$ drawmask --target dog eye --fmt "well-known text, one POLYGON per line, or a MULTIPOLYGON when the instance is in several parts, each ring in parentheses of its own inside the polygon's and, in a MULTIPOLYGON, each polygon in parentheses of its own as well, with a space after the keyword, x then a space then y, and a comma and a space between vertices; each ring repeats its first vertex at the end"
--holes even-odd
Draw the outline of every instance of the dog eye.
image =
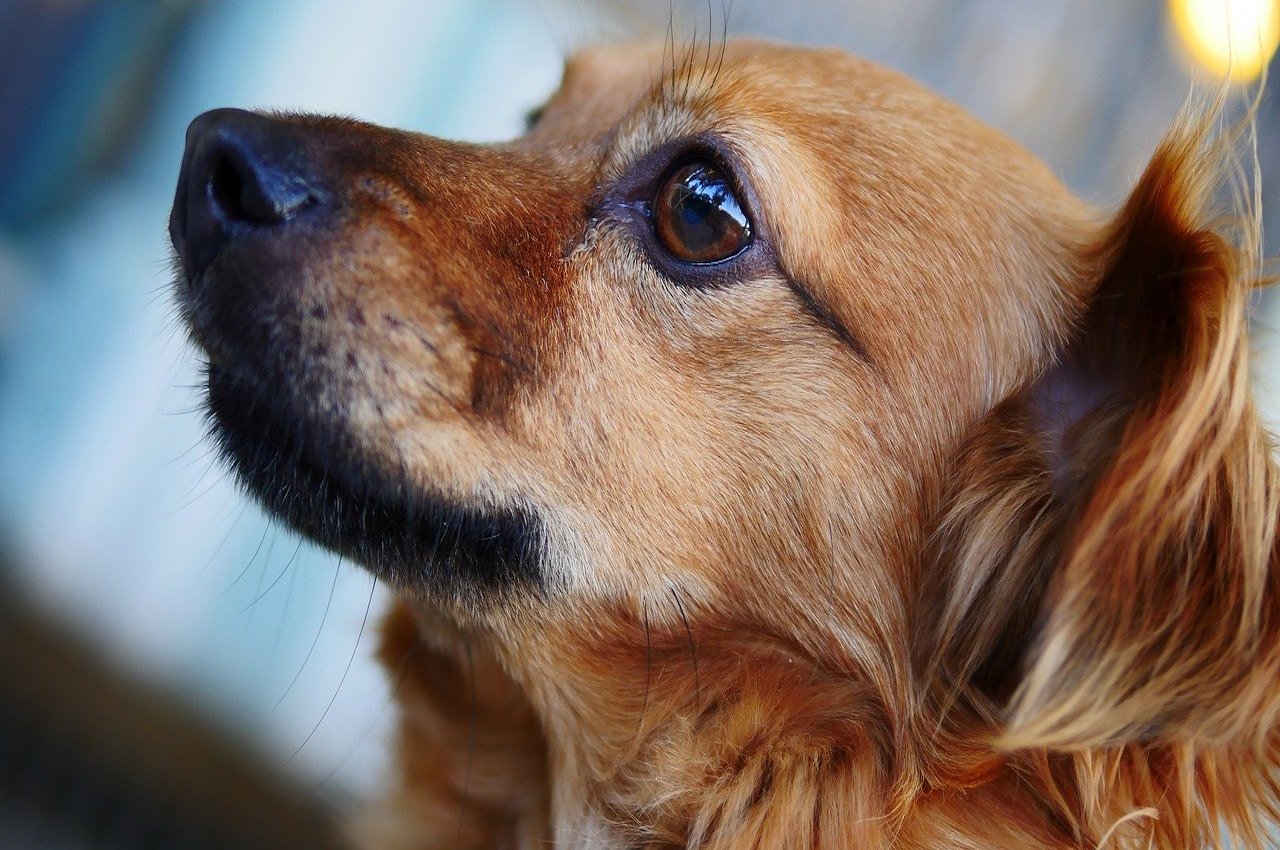
POLYGON ((730 259, 743 251, 751 242, 751 224, 725 175, 712 163, 700 160, 684 164, 673 170, 659 187, 653 203, 653 224, 656 235, 667 251, 680 260, 696 264, 710 264, 730 259))

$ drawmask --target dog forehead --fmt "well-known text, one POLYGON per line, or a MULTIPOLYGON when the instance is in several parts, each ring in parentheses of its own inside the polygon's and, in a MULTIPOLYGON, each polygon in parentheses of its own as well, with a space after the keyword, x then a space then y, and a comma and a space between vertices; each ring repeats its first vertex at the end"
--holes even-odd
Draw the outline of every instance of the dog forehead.
POLYGON ((784 272, 814 294, 865 343, 881 364, 919 381, 939 358, 974 379, 955 386, 1012 385, 1035 368, 1046 343, 1060 332, 1072 294, 1062 286, 1073 248, 1092 227, 1091 212, 1031 153, 963 109, 901 73, 839 50, 806 48, 753 39, 672 47, 661 42, 590 48, 577 53, 567 63, 562 86, 535 132, 547 143, 604 139, 621 172, 652 147, 682 135, 713 133, 739 154, 784 272), (1009 365, 994 382, 987 380, 993 360, 1009 365), (974 338, 990 339, 999 357, 971 344, 974 338))
POLYGON ((680 43, 668 41, 647 41, 594 45, 579 49, 566 59, 560 86, 547 104, 533 134, 565 138, 595 136, 612 130, 647 99, 660 100, 663 95, 682 88, 688 93, 684 80, 698 78, 699 88, 714 85, 715 73, 728 67, 744 66, 743 70, 771 78, 784 87, 797 78, 797 62, 809 66, 807 70, 823 70, 822 61, 813 61, 813 56, 852 58, 835 50, 825 51, 791 47, 758 39, 680 43))

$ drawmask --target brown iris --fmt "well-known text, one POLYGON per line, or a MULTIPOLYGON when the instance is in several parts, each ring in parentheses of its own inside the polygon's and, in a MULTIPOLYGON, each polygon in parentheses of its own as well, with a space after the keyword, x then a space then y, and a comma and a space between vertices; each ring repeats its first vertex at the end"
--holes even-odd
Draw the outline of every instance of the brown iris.
POLYGON ((693 161, 678 167, 669 174, 659 188, 653 204, 654 229, 661 243, 675 257, 688 263, 707 264, 729 259, 744 250, 751 243, 751 226, 727 178, 711 162, 693 161))

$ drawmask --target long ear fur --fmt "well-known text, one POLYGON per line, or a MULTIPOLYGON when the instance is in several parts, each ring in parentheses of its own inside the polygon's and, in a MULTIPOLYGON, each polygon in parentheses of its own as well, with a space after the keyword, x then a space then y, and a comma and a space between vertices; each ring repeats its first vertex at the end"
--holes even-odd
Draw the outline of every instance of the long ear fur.
POLYGON ((1101 403, 1068 433, 1065 502, 1074 502, 1049 593, 1047 614, 1014 699, 1005 738, 1006 746, 1081 747, 1157 738, 1262 747, 1280 716, 1280 574, 1277 570, 1276 525, 1280 505, 1270 440, 1259 423, 1250 392, 1245 304, 1258 276, 1246 254, 1204 220, 1204 209, 1218 183, 1214 159, 1206 150, 1207 121, 1179 126, 1161 146, 1115 223, 1103 251, 1107 270, 1092 300, 1071 358, 1101 403))
MULTIPOLYGON (((923 614, 920 668, 934 690, 929 702, 942 741, 974 741, 974 724, 989 731, 989 753, 1004 753, 1081 840, 1098 841, 1115 824, 1114 841, 1166 841, 1158 846, 1218 846, 1226 830, 1250 846, 1263 846, 1276 812, 1280 709, 1280 568, 1276 536, 1280 486, 1271 443, 1255 412, 1249 381, 1246 306, 1260 276, 1250 250, 1254 231, 1207 220, 1206 209, 1220 183, 1224 158, 1212 140, 1213 117, 1181 121, 1164 140, 1130 197, 1081 265, 1094 271, 1074 337, 1038 382, 991 413, 976 429, 955 461, 929 576, 937 589, 923 614), (1144 812, 1161 819, 1144 826, 1144 812)), ((954 781, 975 769, 938 745, 938 781, 954 781)))

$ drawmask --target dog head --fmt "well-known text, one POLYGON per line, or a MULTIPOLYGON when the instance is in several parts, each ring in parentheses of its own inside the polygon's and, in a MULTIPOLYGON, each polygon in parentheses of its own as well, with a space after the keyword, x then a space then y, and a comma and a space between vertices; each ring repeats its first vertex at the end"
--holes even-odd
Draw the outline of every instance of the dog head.
MULTIPOLYGON (((178 301, 209 361, 208 402, 214 436, 250 492, 300 531, 358 561, 490 653, 528 702, 549 745, 558 817, 654 841, 752 835, 843 835, 854 821, 873 840, 934 847, 944 831, 984 843, 1099 839, 1115 821, 1204 774, 1203 756, 1169 757, 1168 775, 1090 795, 1063 754, 1083 750, 1133 760, 1135 749, 1193 741, 1264 749, 1277 703, 1268 686, 1280 666, 1274 591, 1275 472, 1249 399, 1242 307, 1252 280, 1241 252, 1200 218, 1210 185, 1199 124, 1174 132, 1119 215, 1105 218, 1075 198, 1035 159, 1002 136, 898 75, 839 53, 739 41, 673 62, 661 47, 609 48, 579 55, 527 136, 505 145, 471 146, 334 118, 214 111, 192 124, 170 228, 181 264, 178 301)), ((1244 790, 1200 820, 1185 811, 1151 828, 1212 840, 1214 821, 1246 810, 1244 790)))

